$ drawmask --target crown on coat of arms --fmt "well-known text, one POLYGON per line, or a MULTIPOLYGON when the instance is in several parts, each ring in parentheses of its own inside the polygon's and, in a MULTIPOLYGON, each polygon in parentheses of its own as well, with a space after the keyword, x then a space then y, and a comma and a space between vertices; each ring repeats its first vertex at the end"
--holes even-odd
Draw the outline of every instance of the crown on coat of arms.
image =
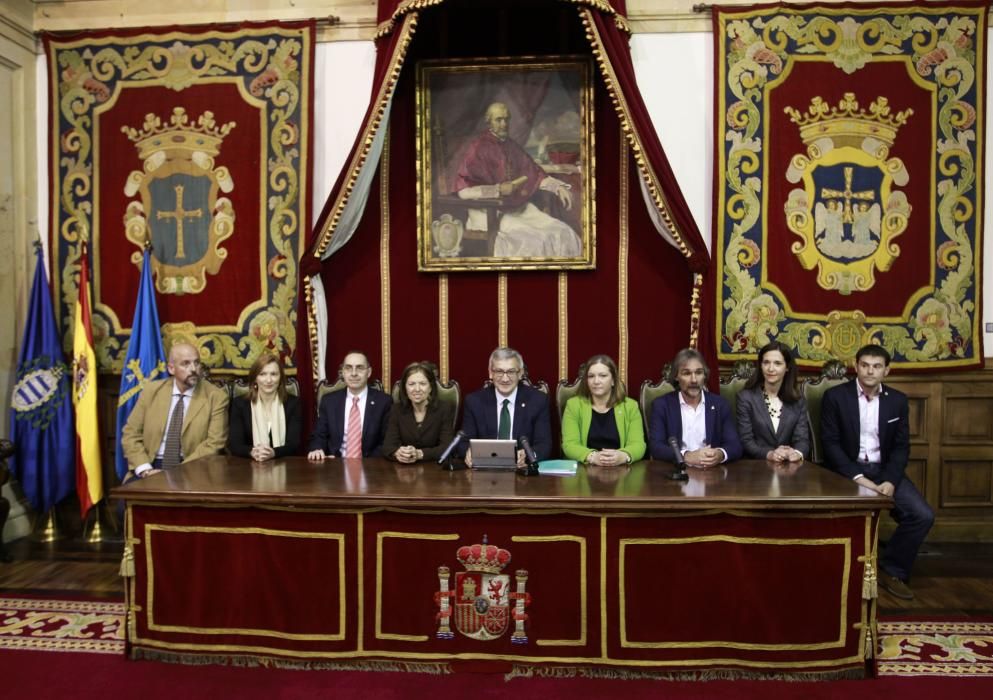
POLYGON ((184 153, 201 152, 213 157, 219 155, 221 143, 236 125, 234 121, 223 124, 217 124, 211 111, 206 111, 192 123, 184 107, 174 107, 168 124, 164 124, 161 118, 153 113, 146 114, 141 130, 125 126, 120 129, 136 146, 140 159, 145 160, 157 151, 164 151, 170 157, 180 156, 184 153))
POLYGON ((493 574, 498 573, 511 561, 511 555, 509 551, 487 543, 487 538, 484 534, 482 544, 478 544, 462 546, 457 550, 456 557, 466 570, 493 574))
POLYGON ((913 113, 912 109, 893 113, 886 97, 879 96, 868 106, 868 111, 860 109, 854 93, 845 93, 837 107, 831 107, 819 96, 812 98, 806 114, 788 106, 783 111, 790 116, 791 121, 799 126, 801 139, 808 146, 822 137, 831 137, 838 146, 848 145, 858 148, 866 137, 871 137, 892 147, 899 130, 913 113))

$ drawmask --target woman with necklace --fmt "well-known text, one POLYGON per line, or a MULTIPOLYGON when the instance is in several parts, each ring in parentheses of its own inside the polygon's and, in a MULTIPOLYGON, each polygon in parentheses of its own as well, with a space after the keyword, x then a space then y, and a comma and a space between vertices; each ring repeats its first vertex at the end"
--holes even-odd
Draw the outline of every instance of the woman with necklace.
POLYGON ((805 402, 797 385, 798 369, 793 355, 785 344, 773 341, 761 348, 756 361, 756 371, 737 396, 737 426, 745 457, 776 462, 797 462, 809 458, 811 446, 809 419, 805 402))
POLYGON ((642 459, 646 450, 646 445, 642 418, 637 402, 626 396, 623 384, 619 381, 617 366, 608 355, 595 355, 584 364, 580 373, 581 381, 576 395, 567 401, 562 420, 562 451, 564 456, 597 467, 619 466, 642 459))
POLYGON ((248 395, 234 399, 231 403, 231 409, 228 440, 228 450, 232 455, 251 458, 259 463, 278 457, 297 455, 300 449, 301 416, 299 400, 286 392, 283 364, 277 355, 269 352, 263 352, 250 369, 248 379, 250 389, 248 395))
POLYGON ((407 464, 438 459, 454 435, 453 406, 438 400, 436 375, 432 364, 424 362, 415 362, 406 367, 401 377, 399 402, 390 413, 382 452, 388 459, 407 464))

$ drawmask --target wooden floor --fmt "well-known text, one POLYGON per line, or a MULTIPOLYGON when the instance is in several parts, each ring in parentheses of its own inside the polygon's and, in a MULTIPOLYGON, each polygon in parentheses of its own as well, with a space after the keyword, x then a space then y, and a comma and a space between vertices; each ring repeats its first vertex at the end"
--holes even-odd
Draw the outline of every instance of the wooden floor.
MULTIPOLYGON (((0 564, 0 594, 82 597, 101 599, 122 599, 124 586, 118 572, 122 548, 120 540, 91 544, 77 536, 50 543, 42 543, 30 537, 8 543, 7 550, 14 557, 12 562, 0 564)), ((982 617, 993 619, 993 544, 927 544, 918 559, 912 584, 916 597, 914 601, 901 601, 880 590, 879 614, 888 617, 982 617)))

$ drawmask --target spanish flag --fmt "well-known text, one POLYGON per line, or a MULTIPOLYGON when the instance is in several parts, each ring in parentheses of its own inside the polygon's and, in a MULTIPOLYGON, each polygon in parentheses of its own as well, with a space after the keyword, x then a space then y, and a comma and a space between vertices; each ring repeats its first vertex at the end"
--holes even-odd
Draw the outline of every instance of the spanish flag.
POLYGON ((97 367, 93 342, 90 306, 90 290, 87 249, 84 241, 81 257, 77 302, 75 308, 72 378, 73 382, 73 400, 76 416, 76 486, 82 514, 84 520, 91 507, 103 498, 102 472, 97 405, 97 367))

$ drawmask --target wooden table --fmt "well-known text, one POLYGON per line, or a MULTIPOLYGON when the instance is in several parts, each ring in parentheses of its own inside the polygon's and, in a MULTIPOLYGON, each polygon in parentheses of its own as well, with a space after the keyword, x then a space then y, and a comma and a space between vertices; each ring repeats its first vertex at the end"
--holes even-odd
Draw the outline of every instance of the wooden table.
POLYGON ((349 663, 445 664, 462 660, 545 666, 594 666, 676 673, 729 669, 739 673, 861 675, 874 643, 875 554, 879 511, 891 501, 811 463, 788 468, 747 460, 709 470, 691 470, 688 483, 669 481, 670 463, 645 461, 623 468, 580 468, 574 477, 521 477, 512 472, 444 471, 432 464, 404 466, 378 459, 308 462, 298 457, 264 464, 219 455, 114 489, 112 496, 127 500, 129 648, 134 657, 263 658, 316 666, 349 663))

